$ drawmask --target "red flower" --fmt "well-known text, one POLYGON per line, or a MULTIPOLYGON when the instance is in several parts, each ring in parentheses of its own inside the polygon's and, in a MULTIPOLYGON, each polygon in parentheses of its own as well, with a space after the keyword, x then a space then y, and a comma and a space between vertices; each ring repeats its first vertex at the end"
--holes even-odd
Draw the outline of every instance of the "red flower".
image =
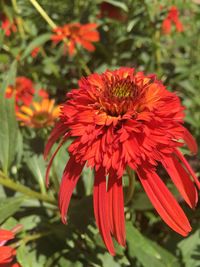
POLYGON ((169 34, 171 31, 171 24, 174 23, 176 27, 176 30, 179 32, 183 32, 183 26, 180 20, 179 19, 179 12, 176 6, 172 6, 169 11, 167 16, 163 22, 162 25, 163 32, 166 34, 169 34))
POLYGON ((6 97, 9 98, 13 97, 13 95, 15 96, 16 106, 17 107, 21 105, 22 104, 29 106, 31 104, 33 97, 34 91, 33 84, 31 80, 25 77, 21 76, 16 78, 16 82, 14 86, 9 86, 6 90, 6 97))
POLYGON ((1 23, 2 21, 1 27, 5 33, 6 36, 10 36, 12 32, 13 32, 13 33, 17 31, 17 27, 16 27, 15 23, 11 22, 5 15, 1 15, 1 23))
POLYGON ((31 52, 31 54, 32 58, 36 58, 38 54, 40 51, 40 47, 35 47, 31 52))
POLYGON ((117 20, 123 22, 127 20, 127 16, 120 8, 115 6, 110 3, 106 2, 102 2, 100 5, 100 12, 99 16, 100 18, 102 17, 106 17, 117 20))
POLYGON ((136 73, 133 68, 121 68, 112 72, 108 70, 102 74, 93 74, 80 80, 79 89, 73 90, 67 94, 68 100, 63 104, 59 121, 50 136, 45 149, 45 158, 54 144, 61 136, 62 139, 57 149, 51 158, 47 169, 46 180, 48 185, 49 171, 53 160, 57 152, 64 142, 71 136, 74 140, 69 148, 70 158, 65 168, 59 192, 59 204, 63 222, 67 222, 65 216, 68 209, 70 199, 84 165, 95 169, 94 194, 94 211, 97 224, 104 241, 110 253, 114 255, 114 248, 111 236, 115 237, 119 244, 125 246, 125 237, 122 178, 126 166, 130 167, 136 172, 143 187, 152 203, 161 217, 170 227, 181 235, 185 236, 191 231, 191 227, 186 216, 174 197, 170 192, 156 172, 158 163, 161 163, 168 173, 182 196, 190 207, 194 208, 198 199, 196 187, 193 182, 200 188, 200 184, 195 174, 179 149, 183 144, 182 140, 187 144, 192 152, 197 153, 196 142, 188 131, 183 125, 184 109, 175 93, 167 91, 163 84, 157 80, 155 75, 146 76, 141 72, 136 73), (105 176, 109 177, 107 186, 105 176))
POLYGON ((5 246, 5 243, 10 240, 15 238, 15 234, 21 227, 21 225, 19 225, 12 229, 11 231, 3 229, 0 229, 0 267, 19 267, 21 266, 17 263, 13 263, 16 254, 16 250, 13 248, 9 246, 5 246))
POLYGON ((75 48, 77 44, 79 44, 87 50, 91 52, 95 51, 95 46, 91 43, 99 41, 100 37, 98 32, 96 29, 98 25, 94 23, 90 23, 83 25, 79 23, 70 23, 72 24, 67 24, 61 27, 56 27, 58 28, 54 29, 55 34, 51 37, 52 41, 56 44, 60 42, 60 41, 64 41, 65 47, 66 48, 68 49, 69 55, 74 55, 75 53, 75 48))

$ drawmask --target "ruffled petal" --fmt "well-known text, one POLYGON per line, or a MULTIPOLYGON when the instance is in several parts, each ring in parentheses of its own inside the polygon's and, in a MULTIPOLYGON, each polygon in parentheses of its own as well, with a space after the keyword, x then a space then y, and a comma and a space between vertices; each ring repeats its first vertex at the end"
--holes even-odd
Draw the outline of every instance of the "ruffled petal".
POLYGON ((111 234, 109 219, 108 212, 108 202, 106 188, 106 182, 105 171, 102 167, 96 172, 94 186, 93 199, 94 211, 96 222, 103 239, 106 246, 111 255, 115 255, 115 253, 112 239, 111 234))
POLYGON ((109 212, 110 224, 111 232, 114 236, 120 245, 125 246, 126 240, 125 228, 124 207, 123 189, 122 182, 122 178, 118 178, 116 175, 112 174, 109 176, 108 183, 108 191, 107 191, 109 207, 109 212))
POLYGON ((156 173, 146 173, 142 170, 138 170, 137 172, 140 180, 150 200, 154 206, 158 213, 165 222, 167 224, 175 231, 183 236, 187 236, 190 231, 191 231, 191 227, 189 222, 185 214, 179 205, 174 197, 160 178, 156 173))
POLYGON ((198 200, 198 196, 197 191, 194 184, 190 178, 189 175, 177 159, 178 158, 172 157, 170 158, 166 156, 162 162, 163 166, 164 166, 175 185, 186 202, 191 208, 194 208, 196 205, 198 200))
POLYGON ((65 168, 62 179, 60 187, 59 196, 59 206, 62 219, 62 222, 66 224, 67 221, 66 216, 68 209, 70 200, 74 189, 77 183, 81 173, 84 166, 84 164, 78 163, 75 160, 74 156, 71 156, 65 168))

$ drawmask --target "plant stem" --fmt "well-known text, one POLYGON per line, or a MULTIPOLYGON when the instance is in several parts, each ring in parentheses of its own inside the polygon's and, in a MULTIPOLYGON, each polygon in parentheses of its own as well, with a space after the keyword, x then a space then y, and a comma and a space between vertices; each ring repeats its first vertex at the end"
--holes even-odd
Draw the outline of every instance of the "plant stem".
POLYGON ((128 191, 125 197, 125 205, 127 205, 131 200, 133 196, 135 187, 135 174, 130 167, 127 167, 126 169, 129 179, 128 191))
POLYGON ((27 196, 31 198, 37 199, 51 204, 57 205, 57 203, 55 199, 51 197, 47 196, 49 195, 42 194, 31 189, 21 184, 15 182, 10 178, 5 176, 4 174, 0 173, 0 184, 14 191, 16 191, 22 193, 27 196))
POLYGON ((24 238, 16 242, 11 244, 11 246, 15 248, 20 246, 22 245, 26 245, 27 242, 28 244, 28 242, 36 240, 49 235, 53 233, 50 231, 46 231, 48 232, 42 232, 30 235, 25 236, 24 238))
POLYGON ((53 22, 53 21, 48 15, 46 12, 40 5, 36 0, 29 0, 31 3, 40 14, 53 30, 54 29, 58 26, 53 22))

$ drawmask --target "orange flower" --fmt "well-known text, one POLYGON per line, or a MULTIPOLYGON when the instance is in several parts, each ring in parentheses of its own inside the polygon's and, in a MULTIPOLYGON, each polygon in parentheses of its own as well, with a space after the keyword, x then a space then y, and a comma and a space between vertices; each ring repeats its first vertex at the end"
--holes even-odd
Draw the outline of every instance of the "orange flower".
POLYGON ((172 23, 174 23, 176 27, 177 32, 183 32, 184 28, 183 30, 183 25, 179 19, 179 12, 176 6, 172 6, 169 11, 167 16, 164 20, 162 24, 162 27, 163 33, 168 34, 171 32, 171 27, 172 23))
POLYGON ((33 87, 33 82, 29 79, 23 76, 21 76, 16 78, 16 81, 14 86, 10 85, 6 90, 6 98, 10 98, 14 96, 15 96, 16 107, 18 107, 23 104, 27 106, 31 104, 33 97, 34 91, 35 91, 33 87))
POLYGON ((15 23, 11 22, 3 13, 0 17, 1 23, 2 21, 1 27, 5 33, 6 36, 10 36, 12 32, 13 32, 13 33, 17 31, 17 27, 16 27, 15 23))
POLYGON ((55 100, 51 100, 46 98, 41 100, 41 102, 32 102, 32 104, 30 107, 24 106, 26 105, 21 106, 19 111, 17 112, 16 113, 18 120, 21 121, 21 125, 23 125, 35 128, 42 128, 55 125, 54 124, 56 119, 58 118, 60 110, 60 106, 54 106, 55 100))
POLYGON ((51 38, 54 43, 56 44, 60 42, 60 41, 64 41, 65 46, 65 50, 67 47, 69 54, 71 56, 75 54, 75 48, 77 44, 79 44, 87 50, 91 52, 95 51, 95 47, 92 43, 92 42, 96 42, 100 39, 98 31, 96 29, 98 25, 95 23, 90 23, 82 25, 79 23, 72 23, 70 24, 65 24, 64 26, 55 28, 54 30, 55 34, 53 34, 51 38))
POLYGON ((63 223, 66 223, 66 216, 71 196, 85 165, 95 170, 93 199, 96 222, 105 244, 111 254, 115 254, 112 236, 123 246, 125 246, 125 236, 124 209, 122 176, 127 166, 135 171, 145 191, 161 218, 175 231, 183 236, 187 236, 191 229, 189 221, 177 201, 157 173, 158 163, 164 167, 187 204, 192 208, 196 206, 198 199, 197 186, 200 190, 200 183, 191 167, 179 149, 185 143, 193 153, 197 153, 197 145, 194 139, 187 129, 183 126, 184 108, 176 94, 168 91, 155 75, 146 75, 131 68, 122 68, 112 71, 108 70, 102 74, 93 74, 79 81, 79 89, 74 89, 67 95, 68 99, 62 107, 59 121, 53 130, 46 145, 44 156, 47 156, 53 145, 60 137, 62 138, 58 147, 51 157, 46 174, 46 181, 48 185, 49 171, 54 158, 59 149, 68 138, 72 136, 73 140, 68 149, 70 158, 64 170, 59 195, 59 205, 63 223))

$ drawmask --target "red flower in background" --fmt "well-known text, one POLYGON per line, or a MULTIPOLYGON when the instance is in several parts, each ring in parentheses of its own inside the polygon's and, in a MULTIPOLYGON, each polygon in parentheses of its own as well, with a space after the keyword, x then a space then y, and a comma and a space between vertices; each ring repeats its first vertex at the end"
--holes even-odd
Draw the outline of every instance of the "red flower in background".
POLYGON ((31 54, 32 58, 36 58, 38 54, 40 51, 40 47, 35 47, 31 52, 31 54))
POLYGON ((146 76, 141 72, 136 73, 133 68, 121 68, 114 71, 107 71, 101 75, 93 74, 80 80, 78 89, 73 90, 67 94, 68 100, 62 105, 60 120, 52 131, 46 146, 44 155, 46 159, 54 143, 62 136, 60 143, 50 160, 47 170, 46 179, 47 185, 51 165, 58 150, 69 137, 73 137, 73 141, 69 148, 70 158, 64 170, 59 195, 59 205, 63 222, 66 223, 66 216, 71 196, 85 165, 95 169, 94 194, 94 211, 97 224, 106 246, 111 254, 115 254, 112 239, 113 235, 121 246, 125 246, 124 208, 122 181, 124 171, 127 165, 136 172, 143 187, 155 208, 164 221, 175 231, 185 237, 192 229, 186 216, 174 197, 157 173, 157 166, 160 162, 166 170, 182 196, 190 207, 194 208, 199 198, 194 183, 200 188, 200 184, 194 172, 179 149, 185 142, 193 153, 197 152, 196 142, 188 131, 183 125, 184 109, 175 93, 169 92, 161 82, 157 80, 155 75, 146 76))
POLYGON ((165 19, 162 24, 162 29, 165 34, 169 34, 171 32, 171 28, 173 22, 174 23, 177 31, 179 32, 183 32, 183 26, 180 20, 179 19, 179 12, 176 6, 172 6, 169 11, 167 17, 165 19))
POLYGON ((14 260, 16 255, 16 250, 13 248, 9 246, 5 246, 5 243, 10 240, 15 238, 15 233, 23 226, 19 225, 9 231, 10 230, 0 229, 0 267, 19 267, 21 266, 17 263, 13 263, 14 260))
POLYGON ((16 78, 16 82, 14 86, 9 86, 6 90, 6 97, 9 98, 15 96, 16 106, 17 107, 18 107, 23 104, 28 106, 31 104, 35 90, 34 89, 33 84, 31 80, 23 76, 21 76, 16 78))
POLYGON ((56 27, 58 28, 54 29, 55 34, 53 34, 51 38, 55 45, 61 41, 64 41, 65 46, 65 50, 67 47, 69 54, 71 56, 75 54, 75 49, 77 44, 81 45, 83 47, 87 50, 91 52, 95 51, 95 46, 91 43, 99 41, 100 37, 98 32, 96 29, 98 25, 95 23, 90 23, 82 25, 79 23, 70 23, 72 24, 67 24, 61 27, 56 27))
POLYGON ((17 31, 17 28, 14 22, 11 22, 3 13, 0 17, 1 23, 1 27, 5 33, 6 36, 10 36, 12 32, 13 32, 13 33, 17 31))
POLYGON ((106 2, 102 2, 100 5, 100 12, 99 16, 100 18, 105 17, 106 17, 117 20, 123 22, 127 20, 127 16, 125 12, 120 9, 120 8, 115 6, 110 3, 106 2))

